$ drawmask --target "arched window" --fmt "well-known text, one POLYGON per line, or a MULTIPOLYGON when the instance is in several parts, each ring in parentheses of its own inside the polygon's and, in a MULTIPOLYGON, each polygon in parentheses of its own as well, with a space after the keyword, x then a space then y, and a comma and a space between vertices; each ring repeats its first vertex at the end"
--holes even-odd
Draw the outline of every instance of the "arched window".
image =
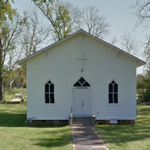
POLYGON ((90 87, 90 85, 82 76, 74 85, 74 87, 80 87, 78 88, 83 87, 90 87))
POLYGON ((54 84, 50 81, 48 81, 45 85, 45 103, 54 103, 55 102, 54 97, 54 84))
POLYGON ((112 81, 109 85, 109 103, 118 103, 118 84, 114 81, 112 81))

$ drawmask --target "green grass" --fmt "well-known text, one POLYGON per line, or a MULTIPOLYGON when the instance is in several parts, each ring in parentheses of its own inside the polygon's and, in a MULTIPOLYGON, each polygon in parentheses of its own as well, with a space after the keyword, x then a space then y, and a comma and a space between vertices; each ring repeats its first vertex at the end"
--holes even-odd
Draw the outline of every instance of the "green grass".
POLYGON ((73 149, 72 144, 72 138, 71 131, 70 127, 66 126, 44 126, 34 126, 30 127, 25 123, 26 117, 26 103, 21 103, 23 104, 0 104, 0 150, 61 150, 59 149, 67 150, 71 150, 73 149))
POLYGON ((96 126, 96 128, 98 132, 104 141, 109 150, 150 150, 150 106, 144 106, 140 105, 142 106, 138 106, 138 114, 137 118, 136 123, 135 125, 102 125, 96 126))
MULTIPOLYGON (((72 141, 71 129, 67 126, 52 126, 48 127, 40 126, 34 126, 30 127, 25 123, 26 117, 26 100, 25 103, 19 104, 0 104, 0 150, 26 150, 30 149, 35 150, 73 150, 72 141)), ((150 106, 138 105, 138 114, 137 119, 135 125, 105 125, 95 126, 98 132, 104 141, 109 150, 150 150, 150 106)), ((16 93, 23 92, 26 96, 26 89, 14 89, 9 96, 7 91, 5 97, 7 102, 9 102, 12 96, 16 93)))

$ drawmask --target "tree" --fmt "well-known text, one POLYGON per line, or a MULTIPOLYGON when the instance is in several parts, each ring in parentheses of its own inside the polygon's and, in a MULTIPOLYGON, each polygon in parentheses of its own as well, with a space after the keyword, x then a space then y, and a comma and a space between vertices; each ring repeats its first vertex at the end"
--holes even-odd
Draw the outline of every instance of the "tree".
POLYGON ((144 84, 145 76, 141 74, 138 74, 137 77, 137 90, 140 91, 142 89, 144 89, 144 84))
POLYGON ((141 101, 144 102, 150 102, 150 76, 138 75, 138 76, 137 80, 138 78, 137 83, 137 91, 139 95, 141 101))
POLYGON ((118 39, 115 37, 113 37, 110 42, 113 46, 114 45, 117 43, 118 39))
POLYGON ((15 10, 11 8, 11 3, 9 0, 4 2, 1 2, 0 9, 1 7, 0 11, 2 12, 2 14, 0 13, 0 17, 2 18, 0 26, 0 67, 0 101, 5 101, 4 96, 4 87, 5 83, 4 83, 7 79, 9 77, 10 84, 12 82, 11 79, 13 75, 13 73, 12 71, 16 64, 16 62, 20 57, 22 53, 21 52, 19 48, 17 48, 16 44, 17 44, 20 38, 19 37, 24 30, 24 26, 26 25, 26 17, 20 17, 15 10), (3 8, 2 6, 3 4, 3 8))
POLYGON ((139 48, 139 45, 137 41, 135 39, 135 37, 134 37, 129 33, 125 34, 122 36, 122 38, 121 45, 123 50, 124 50, 129 53, 133 55, 136 55, 137 56, 139 51, 138 46, 139 48))
POLYGON ((2 42, 3 34, 4 25, 6 21, 7 20, 13 20, 13 16, 16 15, 16 10, 14 9, 12 9, 11 4, 12 2, 13 4, 13 0, 1 0, 0 3, 0 101, 2 101, 4 99, 3 94, 3 75, 2 77, 3 69, 3 52, 6 51, 3 46, 3 40, 2 42))
POLYGON ((24 17, 20 17, 19 15, 15 15, 12 21, 5 21, 5 22, 2 27, 2 38, 3 48, 4 50, 2 54, 3 56, 2 62, 3 70, 2 75, 3 81, 4 79, 3 85, 6 85, 5 81, 9 81, 10 89, 11 91, 11 86, 14 80, 14 78, 13 80, 15 73, 14 75, 13 69, 14 69, 16 65, 16 61, 20 58, 22 54, 22 50, 17 46, 15 46, 19 43, 20 37, 24 30, 24 28, 26 25, 26 16, 24 17))
MULTIPOLYGON (((135 5, 133 7, 135 11, 135 14, 137 18, 137 24, 136 24, 137 26, 142 25, 145 29, 149 29, 150 27, 150 0, 145 0, 147 1, 143 0, 137 0, 135 5)), ((149 34, 147 35, 146 36, 146 43, 145 41, 146 47, 146 54, 148 49, 149 51, 149 48, 148 48, 150 45, 150 34, 149 34)))
POLYGON ((69 3, 65 3, 59 0, 32 0, 34 3, 41 11, 48 20, 50 22, 50 26, 51 28, 52 34, 54 41, 60 40, 66 37, 79 25, 82 13, 79 8, 74 7, 69 3))
POLYGON ((142 103, 143 102, 150 102, 150 63, 147 64, 147 68, 144 73, 144 74, 137 75, 137 93, 140 95, 142 103))
POLYGON ((108 25, 110 24, 106 22, 106 17, 104 15, 100 15, 100 10, 95 6, 91 6, 91 5, 85 8, 84 9, 84 16, 83 21, 85 25, 86 29, 88 32, 89 33, 97 37, 102 39, 108 34, 110 25, 108 25))
POLYGON ((25 15, 27 19, 27 26, 26 26, 22 35, 21 43, 22 47, 21 48, 25 54, 25 56, 28 56, 36 52, 39 47, 40 49, 40 45, 45 41, 49 34, 49 30, 45 28, 41 22, 39 20, 38 14, 36 9, 33 9, 30 13, 30 11, 25 13, 25 15))
POLYGON ((149 21, 148 21, 150 18, 150 8, 149 10, 150 6, 150 0, 145 0, 147 1, 143 0, 137 0, 135 5, 132 7, 135 9, 135 13, 138 18, 138 24, 140 24, 144 22, 147 22, 149 25, 149 21))
MULTIPOLYGON (((137 17, 138 21, 137 20, 137 25, 141 25, 147 30, 149 30, 150 28, 150 0, 137 0, 136 3, 133 8, 135 9, 135 13, 137 17)), ((149 101, 150 99, 150 89, 149 91, 150 87, 150 83, 149 85, 150 81, 150 36, 149 31, 147 36, 146 34, 145 50, 145 54, 147 58, 146 75, 146 79, 145 81, 146 89, 148 89, 143 92, 146 93, 145 99, 149 97, 149 101), (148 94, 149 96, 147 96, 148 94)))
POLYGON ((20 68, 17 67, 13 69, 13 71, 15 75, 14 82, 13 83, 13 87, 22 88, 26 88, 26 70, 24 68, 20 67, 20 68))
POLYGON ((11 93, 11 89, 14 88, 26 88, 26 70, 24 68, 20 67, 16 66, 18 67, 14 67, 12 70, 8 70, 10 69, 6 66, 4 66, 4 71, 2 71, 7 73, 5 73, 4 82, 4 87, 6 91, 6 89, 9 90, 9 94, 11 93))
POLYGON ((32 0, 34 3, 41 11, 48 20, 50 22, 52 34, 54 41, 60 40, 68 36, 69 34, 82 28, 85 28, 86 31, 91 34, 99 38, 103 38, 102 39, 108 34, 110 25, 106 22, 106 18, 104 15, 100 15, 100 13, 99 9, 95 6, 89 6, 85 8, 82 10, 76 7, 75 7, 70 3, 66 3, 59 0, 32 0))

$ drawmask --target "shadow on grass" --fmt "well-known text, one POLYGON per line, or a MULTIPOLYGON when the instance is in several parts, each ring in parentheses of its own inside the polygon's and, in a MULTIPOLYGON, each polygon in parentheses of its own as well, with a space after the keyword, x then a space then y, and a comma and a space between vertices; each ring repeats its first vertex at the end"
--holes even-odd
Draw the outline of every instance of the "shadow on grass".
POLYGON ((43 137, 45 138, 42 138, 36 139, 37 141, 35 145, 44 147, 48 147, 52 149, 54 147, 61 147, 71 144, 71 148, 72 146, 72 136, 70 130, 70 128, 65 128, 61 129, 57 129, 52 131, 46 132, 43 134, 48 134, 47 138, 43 137))
POLYGON ((0 104, 0 127, 29 127, 42 128, 49 127, 53 128, 57 127, 57 128, 61 127, 60 128, 65 126, 67 125, 58 125, 42 124, 28 124, 24 121, 26 121, 26 103, 18 104, 10 104, 6 103, 8 104, 0 104))
POLYGON ((26 103, 18 104, 10 104, 4 103, 6 104, 0 104, 0 127, 17 127, 26 126, 25 119, 26 121, 26 103))
MULTIPOLYGON (((50 149, 54 148, 59 149, 64 146, 64 148, 69 149, 69 150, 72 149, 72 138, 71 129, 65 125, 34 125, 28 126, 26 122, 25 124, 26 116, 26 104, 0 104, 0 130, 3 130, 3 127, 9 127, 4 129, 7 131, 9 131, 9 133, 7 133, 12 135, 10 136, 14 136, 13 134, 15 133, 15 136, 19 136, 21 135, 22 138, 24 138, 24 133, 26 133, 25 138, 26 140, 26 136, 32 140, 33 140, 32 144, 37 146, 41 149, 42 147, 46 149, 47 146, 50 149), (17 133, 16 130, 16 129, 19 129, 17 133), (16 127, 15 129, 10 127, 16 127), (18 127, 24 127, 20 129, 18 127)), ((28 139, 27 142, 28 144, 28 139)))
POLYGON ((42 128, 50 127, 53 128, 57 128, 55 127, 59 128, 67 126, 68 125, 59 125, 43 124, 29 124, 25 123, 26 119, 26 114, 17 114, 1 113, 0 111, 0 127, 27 127, 42 128))
POLYGON ((27 126, 26 122, 25 124, 26 116, 25 114, 16 114, 2 113, 0 111, 0 127, 23 127, 27 126))

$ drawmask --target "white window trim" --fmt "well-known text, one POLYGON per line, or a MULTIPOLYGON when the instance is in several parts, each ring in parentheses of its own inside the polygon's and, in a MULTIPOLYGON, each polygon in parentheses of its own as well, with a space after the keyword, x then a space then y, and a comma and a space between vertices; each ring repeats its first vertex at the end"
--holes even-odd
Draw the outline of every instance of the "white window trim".
MULTIPOLYGON (((53 84, 54 85, 54 92, 51 92, 49 91, 49 92, 45 92, 45 90, 44 90, 44 105, 55 105, 56 102, 55 102, 55 86, 53 82, 51 82, 51 80, 48 80, 47 83, 45 83, 45 85, 50 81, 52 85, 53 84), (45 94, 47 93, 47 94, 53 94, 54 95, 54 103, 49 102, 49 103, 46 103, 45 94)), ((44 88, 45 89, 45 88, 44 88)))
POLYGON ((118 87, 118 84, 115 80, 112 80, 108 85, 108 105, 116 105, 114 106, 119 105, 119 95, 118 97, 119 93, 118 91, 116 92, 113 91, 113 92, 109 92, 109 85, 112 84, 113 86, 113 90, 114 89, 114 85, 117 84, 118 87), (116 103, 114 103, 114 99, 113 98, 113 103, 110 103, 109 100, 109 94, 112 93, 114 96, 115 92, 117 94, 118 102, 116 103), (116 83, 114 84, 113 85, 112 83, 114 81, 116 83))

